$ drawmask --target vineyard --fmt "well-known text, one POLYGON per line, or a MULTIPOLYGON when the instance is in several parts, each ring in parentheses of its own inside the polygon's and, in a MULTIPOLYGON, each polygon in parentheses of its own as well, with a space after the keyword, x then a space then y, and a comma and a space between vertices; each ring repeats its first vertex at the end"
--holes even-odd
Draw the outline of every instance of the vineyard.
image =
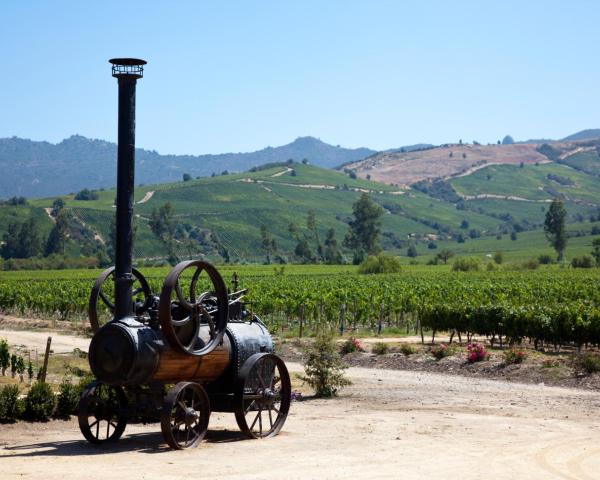
MULTIPOLYGON (((537 347, 540 343, 555 346, 569 345, 577 347, 600 344, 600 270, 585 272, 556 268, 534 271, 505 271, 470 273, 451 272, 445 269, 406 268, 402 273, 390 275, 358 275, 352 267, 289 267, 285 270, 267 266, 237 266, 241 288, 249 288, 248 299, 254 312, 261 316, 274 333, 285 335, 310 335, 324 327, 340 332, 382 333, 455 332, 459 335, 483 335, 506 342, 532 341, 537 347)), ((88 297, 93 280, 98 271, 83 271, 4 274, 0 279, 0 307, 2 311, 24 316, 42 316, 64 321, 83 321, 86 317, 88 297)), ((165 269, 145 269, 146 274, 154 291, 160 291, 165 269)), ((228 281, 235 269, 228 267, 221 270, 228 281)))

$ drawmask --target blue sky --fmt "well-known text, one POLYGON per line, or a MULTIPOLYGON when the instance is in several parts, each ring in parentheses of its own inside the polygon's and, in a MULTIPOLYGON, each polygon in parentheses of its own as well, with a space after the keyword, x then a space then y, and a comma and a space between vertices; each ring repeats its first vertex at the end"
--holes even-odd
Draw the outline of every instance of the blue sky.
POLYGON ((0 5, 0 55, 2 59, 0 89, 0 137, 15 136, 56 142, 75 133, 114 141, 116 137, 116 81, 110 76, 109 57, 138 56, 149 62, 138 88, 137 145, 164 153, 212 153, 253 150, 288 143, 298 136, 312 135, 333 144, 381 149, 420 142, 441 143, 459 140, 493 142, 508 133, 517 139, 564 136, 581 129, 600 127, 600 62, 597 54, 600 43, 600 3, 591 1, 367 1, 143 1, 3 1, 0 5))

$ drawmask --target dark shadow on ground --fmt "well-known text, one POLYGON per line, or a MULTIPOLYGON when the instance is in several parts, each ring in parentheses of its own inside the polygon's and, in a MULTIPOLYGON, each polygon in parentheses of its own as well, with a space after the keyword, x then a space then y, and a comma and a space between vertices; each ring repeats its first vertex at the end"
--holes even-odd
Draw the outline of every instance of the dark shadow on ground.
MULTIPOLYGON (((101 455, 135 451, 141 453, 153 454, 171 451, 163 439, 161 432, 147 432, 125 435, 117 442, 98 445, 91 444, 84 439, 52 442, 43 442, 27 444, 6 445, 2 448, 6 451, 0 458, 21 457, 66 456, 101 455)), ((240 431, 214 430, 207 432, 204 442, 211 443, 227 443, 248 440, 240 431)))

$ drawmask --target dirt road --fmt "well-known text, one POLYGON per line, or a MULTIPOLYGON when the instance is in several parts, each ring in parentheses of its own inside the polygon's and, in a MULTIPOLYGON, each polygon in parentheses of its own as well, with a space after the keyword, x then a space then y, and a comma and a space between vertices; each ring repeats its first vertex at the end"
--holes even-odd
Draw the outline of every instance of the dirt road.
POLYGON ((451 479, 597 479, 600 466, 600 423, 597 414, 600 404, 600 394, 585 391, 516 384, 412 372, 352 368, 349 372, 354 384, 335 400, 306 400, 295 403, 281 436, 266 440, 241 440, 231 415, 212 414, 208 439, 198 448, 190 451, 174 452, 166 449, 157 425, 129 426, 122 440, 111 448, 95 448, 83 441, 74 420, 34 424, 0 425, 0 478, 87 479, 135 478, 140 479, 216 478, 227 479, 451 479))
MULTIPOLYGON (((178 452, 168 450, 161 437, 159 425, 129 425, 119 444, 106 448, 93 447, 82 439, 75 420, 0 425, 0 479, 7 479, 165 479, 195 478, 248 479, 478 479, 588 480, 600 478, 600 392, 511 383, 421 372, 351 368, 347 371, 354 384, 343 391, 341 397, 333 400, 306 400, 294 403, 283 432, 276 438, 265 440, 242 440, 232 414, 212 414, 208 438, 198 449, 178 452)), ((0 334, 11 343, 33 348, 44 346, 48 333, 4 330, 0 334)), ((88 339, 54 334, 57 350, 71 351, 75 347, 87 349, 88 339)), ((300 364, 288 363, 290 371, 301 371, 300 364)))

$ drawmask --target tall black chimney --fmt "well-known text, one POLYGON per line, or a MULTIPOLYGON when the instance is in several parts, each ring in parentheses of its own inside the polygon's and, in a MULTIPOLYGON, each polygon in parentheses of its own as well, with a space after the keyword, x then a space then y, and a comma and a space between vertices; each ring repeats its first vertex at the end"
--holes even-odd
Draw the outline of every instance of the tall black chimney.
POLYGON ((135 113, 136 83, 138 79, 143 77, 143 67, 147 62, 141 59, 127 58, 118 58, 109 60, 112 65, 112 76, 118 79, 119 90, 118 113, 118 143, 117 176, 116 221, 115 272, 115 308, 114 321, 133 315, 132 282, 133 212, 134 192, 135 154, 135 113))

